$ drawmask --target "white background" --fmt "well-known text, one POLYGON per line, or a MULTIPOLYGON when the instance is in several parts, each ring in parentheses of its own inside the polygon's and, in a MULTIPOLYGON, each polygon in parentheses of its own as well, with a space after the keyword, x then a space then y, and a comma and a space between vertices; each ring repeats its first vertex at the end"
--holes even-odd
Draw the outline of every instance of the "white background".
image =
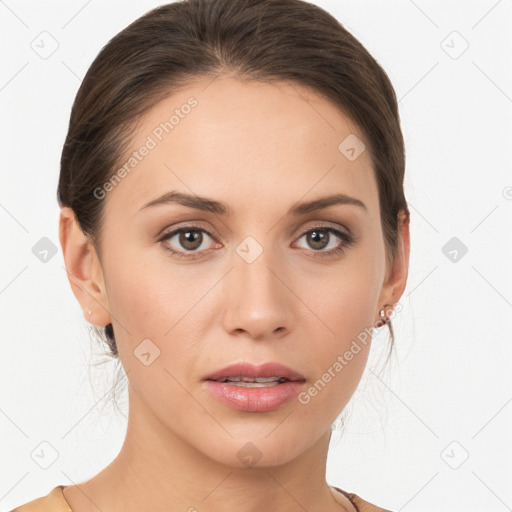
MULTIPOLYGON (((316 0, 361 41, 388 73, 397 92, 407 151, 406 194, 411 211, 411 261, 408 286, 402 298, 403 311, 395 318, 397 356, 382 375, 374 374, 371 363, 348 409, 353 413, 342 437, 333 433, 327 476, 328 483, 358 494, 369 501, 396 511, 512 511, 512 348, 510 326, 512 315, 512 29, 512 1, 354 0, 316 0), (454 263, 441 250, 455 236, 468 248, 468 252, 454 263), (465 39, 470 46, 459 56, 465 39)), ((0 142, 0 239, 0 307, 2 328, 0 386, 0 510, 6 510, 48 493, 55 485, 81 482, 99 472, 116 456, 124 439, 125 418, 114 410, 108 399, 115 376, 112 363, 89 368, 99 347, 90 338, 82 312, 69 287, 58 239, 58 207, 56 196, 60 157, 74 95, 90 63, 107 40, 159 1, 26 1, 0 0, 0 142), (58 49, 45 60, 30 47, 44 30, 58 42, 58 49), (31 250, 42 237, 47 237, 59 248, 55 256, 43 264, 31 250), (36 449, 52 453, 44 441, 58 451, 58 460, 43 470, 30 455, 36 449)), ((373 363, 379 362, 378 349, 387 345, 387 334, 383 330, 374 341, 373 363)), ((118 402, 126 405, 125 395, 118 402)))

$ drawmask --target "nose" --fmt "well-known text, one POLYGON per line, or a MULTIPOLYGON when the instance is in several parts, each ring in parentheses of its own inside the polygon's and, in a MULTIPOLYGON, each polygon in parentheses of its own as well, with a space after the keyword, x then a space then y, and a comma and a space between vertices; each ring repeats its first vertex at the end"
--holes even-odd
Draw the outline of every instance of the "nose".
POLYGON ((243 332, 255 339, 269 339, 282 337, 291 331, 293 319, 293 305, 294 295, 287 285, 287 280, 280 265, 266 257, 265 251, 254 261, 249 263, 236 256, 234 262, 234 267, 225 278, 223 285, 224 307, 223 325, 227 332, 240 336, 243 332))

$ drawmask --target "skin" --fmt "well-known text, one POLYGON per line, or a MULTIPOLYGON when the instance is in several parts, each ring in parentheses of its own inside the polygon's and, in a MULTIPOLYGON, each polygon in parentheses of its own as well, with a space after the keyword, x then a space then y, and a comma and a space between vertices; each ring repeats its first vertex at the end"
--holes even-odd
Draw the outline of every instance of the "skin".
POLYGON ((375 325, 382 305, 397 303, 405 288, 409 261, 409 223, 401 223, 397 258, 387 267, 380 221, 378 190, 368 150, 350 162, 337 147, 352 132, 368 145, 356 125, 336 107, 317 93, 294 83, 245 82, 226 74, 215 80, 196 80, 164 100, 141 119, 128 154, 141 146, 153 129, 193 95, 199 103, 104 199, 101 258, 79 228, 70 209, 63 207, 60 218, 60 238, 70 284, 90 323, 101 327, 112 321, 121 360, 129 378, 129 412, 127 434, 120 453, 109 466, 90 480, 63 488, 65 496, 75 512, 98 511, 182 510, 215 511, 355 511, 349 501, 326 483, 325 468, 332 426, 358 385, 367 360, 370 342, 306 405, 294 400, 274 411, 263 413, 239 412, 215 400, 201 381, 210 373, 236 361, 279 362, 303 373, 308 389, 347 350, 360 332, 375 325), (143 204, 171 190, 208 197, 227 204, 233 213, 226 217, 176 204, 161 205, 139 211, 143 204), (354 205, 340 204, 298 216, 286 216, 290 206, 341 191, 364 202, 367 210, 354 205), (314 257, 346 243, 324 231, 329 240, 324 249, 306 234, 318 225, 348 230, 358 238, 338 255, 314 257), (199 248, 175 236, 158 242, 157 233, 190 224, 208 230, 199 248), (250 264, 236 253, 236 248, 248 235, 255 239, 264 252, 250 264), (159 348, 161 355, 146 367, 133 352, 147 337, 159 348), (250 441, 262 455, 256 466, 247 467, 236 454, 250 441), (166 245, 188 254, 203 253, 198 259, 178 258, 165 249, 166 245))

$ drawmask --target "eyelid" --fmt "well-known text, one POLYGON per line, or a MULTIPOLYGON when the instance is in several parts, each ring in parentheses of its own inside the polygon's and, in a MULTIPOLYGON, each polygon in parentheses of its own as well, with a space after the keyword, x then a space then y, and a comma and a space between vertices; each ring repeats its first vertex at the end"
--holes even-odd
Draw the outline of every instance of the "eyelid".
MULTIPOLYGON (((183 221, 185 222, 174 225, 170 228, 166 227, 159 231, 155 238, 156 241, 161 241, 161 239, 177 232, 183 229, 191 229, 204 230, 210 237, 216 238, 216 234, 215 231, 195 223, 197 221, 183 221)), ((327 221, 317 221, 316 223, 306 228, 298 229, 294 229, 292 236, 301 236, 316 228, 321 228, 326 229, 331 227, 346 234, 348 236, 353 236, 347 228, 338 224, 327 221)))
POLYGON ((185 228, 203 230, 212 235, 216 231, 208 227, 201 225, 201 221, 188 220, 186 221, 180 222, 171 226, 168 225, 159 231, 154 237, 156 241, 160 241, 162 237, 168 236, 170 234, 185 228))
POLYGON ((316 228, 322 228, 326 229, 331 228, 345 233, 348 235, 352 235, 349 229, 342 225, 328 221, 313 221, 313 224, 308 226, 307 228, 301 228, 300 233, 303 234, 315 229, 316 228))

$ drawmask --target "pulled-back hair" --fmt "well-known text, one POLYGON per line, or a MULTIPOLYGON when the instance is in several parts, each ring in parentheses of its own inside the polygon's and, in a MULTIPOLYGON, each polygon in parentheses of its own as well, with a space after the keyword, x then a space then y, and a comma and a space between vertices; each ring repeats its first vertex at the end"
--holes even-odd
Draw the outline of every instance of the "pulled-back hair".
MULTIPOLYGON (((349 33, 335 18, 319 7, 301 0, 181 0, 152 10, 129 25, 106 44, 91 65, 78 91, 72 109, 68 132, 63 149, 57 195, 60 206, 70 206, 82 230, 95 246, 101 259, 101 231, 104 202, 93 193, 112 177, 134 131, 136 121, 159 102, 193 79, 213 77, 227 72, 243 80, 291 81, 310 88, 332 102, 360 128, 372 161, 379 192, 380 214, 388 264, 392 263, 396 253, 399 233, 398 214, 401 209, 409 215, 403 188, 405 153, 395 92, 386 73, 356 38, 349 33)), ((104 328, 105 340, 113 357, 119 357, 111 323, 104 328)), ((389 321, 392 345, 394 340, 392 327, 389 321)))

